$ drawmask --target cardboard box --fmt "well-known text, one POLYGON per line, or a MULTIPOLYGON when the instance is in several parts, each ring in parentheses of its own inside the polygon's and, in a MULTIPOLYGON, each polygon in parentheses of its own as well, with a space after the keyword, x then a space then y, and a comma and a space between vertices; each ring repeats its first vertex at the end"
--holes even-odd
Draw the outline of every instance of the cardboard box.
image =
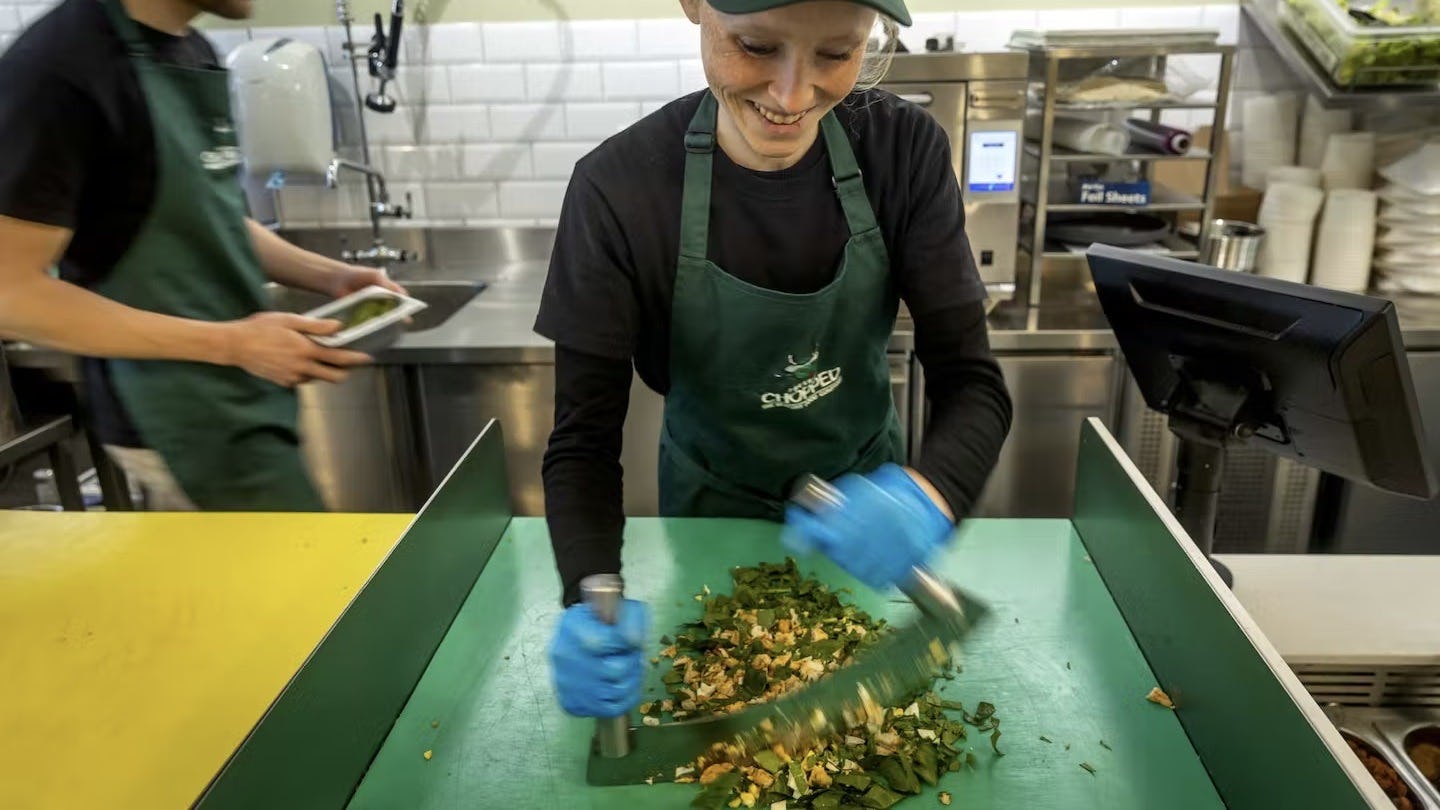
MULTIPOLYGON (((1221 168, 1215 191, 1214 218, 1234 219, 1253 223, 1257 221, 1262 192, 1230 182, 1230 160, 1228 138, 1222 130, 1216 138, 1210 126, 1203 126, 1194 131, 1192 143, 1194 149, 1210 149, 1212 140, 1218 143, 1214 150, 1214 159, 1221 168)), ((1196 161, 1162 162, 1155 166, 1152 176, 1155 182, 1175 190, 1198 197, 1204 194, 1208 164, 1196 161)), ((1194 213, 1184 213, 1177 216, 1178 223, 1197 224, 1201 215, 1194 213)))

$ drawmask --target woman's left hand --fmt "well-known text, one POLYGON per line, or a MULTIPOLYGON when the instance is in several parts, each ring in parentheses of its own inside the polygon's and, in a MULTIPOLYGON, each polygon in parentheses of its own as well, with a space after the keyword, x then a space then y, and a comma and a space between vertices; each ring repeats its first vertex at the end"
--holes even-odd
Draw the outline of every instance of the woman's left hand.
POLYGON ((816 513, 792 505, 788 508, 782 538, 787 548, 799 555, 818 550, 851 574, 876 590, 905 582, 914 566, 924 565, 953 532, 954 522, 911 472, 897 465, 887 464, 867 475, 848 474, 834 483, 844 503, 816 513))
POLYGON ((336 299, 373 285, 379 286, 402 295, 408 294, 405 288, 392 280, 380 269, 355 265, 344 265, 334 270, 331 282, 330 294, 336 299))

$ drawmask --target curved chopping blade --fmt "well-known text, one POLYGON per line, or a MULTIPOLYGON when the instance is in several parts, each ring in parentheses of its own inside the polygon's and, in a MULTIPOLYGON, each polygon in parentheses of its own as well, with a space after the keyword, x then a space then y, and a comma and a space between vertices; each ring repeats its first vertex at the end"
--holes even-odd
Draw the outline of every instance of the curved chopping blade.
POLYGON ((712 718, 631 728, 631 753, 621 758, 602 758, 593 750, 587 767, 587 781, 593 785, 615 785, 674 780, 675 771, 720 744, 734 757, 764 749, 779 741, 790 750, 798 750, 809 739, 861 725, 878 710, 893 706, 932 683, 942 669, 959 655, 958 643, 989 610, 981 603, 953 586, 943 586, 953 595, 952 608, 942 612, 925 610, 917 621, 890 634, 861 654, 856 664, 838 670, 809 687, 768 703, 758 704, 737 713, 712 718))

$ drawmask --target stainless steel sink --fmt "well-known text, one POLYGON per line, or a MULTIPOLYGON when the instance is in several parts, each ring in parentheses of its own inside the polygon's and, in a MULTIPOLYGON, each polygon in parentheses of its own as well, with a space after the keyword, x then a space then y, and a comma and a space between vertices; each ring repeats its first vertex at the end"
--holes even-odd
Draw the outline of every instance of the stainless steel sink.
MULTIPOLYGON (((473 280, 400 280, 411 296, 428 304, 428 308, 415 315, 406 328, 406 332, 421 332, 438 327, 447 321, 487 287, 484 281, 473 280)), ((271 284, 269 288, 273 305, 277 310, 298 313, 307 311, 319 306, 329 300, 324 296, 310 292, 297 290, 271 284)))

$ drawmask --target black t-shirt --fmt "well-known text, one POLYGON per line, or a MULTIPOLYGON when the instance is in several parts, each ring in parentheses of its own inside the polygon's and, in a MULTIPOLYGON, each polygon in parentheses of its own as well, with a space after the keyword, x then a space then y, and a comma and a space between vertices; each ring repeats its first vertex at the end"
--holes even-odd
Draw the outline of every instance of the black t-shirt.
MULTIPOLYGON (((74 233, 59 266, 62 278, 85 287, 101 281, 132 243, 155 199, 157 159, 148 107, 122 39, 112 25, 101 0, 65 0, 29 27, 0 58, 0 189, 0 215, 71 229, 74 233)), ((142 444, 106 383, 102 363, 87 360, 86 376, 95 432, 103 442, 133 446, 142 444)), ((159 62, 191 67, 218 67, 218 56, 208 41, 194 29, 178 38, 140 25, 159 62)))
MULTIPOLYGON (((671 306, 679 244, 679 224, 685 156, 684 134, 702 95, 697 92, 672 103, 610 139, 578 163, 567 191, 536 330, 557 343, 555 424, 544 463, 546 510, 567 603, 575 601, 578 580, 589 573, 617 572, 623 527, 621 449, 632 366, 657 393, 668 392, 671 306)), ((985 294, 964 231, 964 211, 945 132, 927 112, 886 92, 873 90, 854 94, 835 111, 854 151, 889 254, 893 282, 915 321, 917 353, 924 367, 932 410, 918 466, 962 516, 970 509, 992 468, 1010 424, 1010 403, 1000 371, 988 347, 983 304, 985 294)), ((776 172, 758 172, 736 165, 719 149, 715 152, 708 258, 733 275, 758 286, 793 293, 815 292, 831 281, 850 233, 832 183, 824 141, 820 138, 795 166, 776 172)))
MULTIPOLYGON (((703 94, 699 92, 680 98, 612 138, 577 163, 566 196, 536 331, 560 344, 607 358, 633 358, 640 376, 658 393, 668 392, 670 306, 678 252, 680 207, 685 156, 683 136, 703 94)), ((835 110, 859 162, 868 196, 882 230, 897 290, 914 316, 981 300, 986 296, 964 232, 964 213, 945 132, 926 111, 881 90, 854 94, 835 110)), ((715 153, 708 258, 729 273, 758 286, 790 293, 813 293, 831 281, 850 233, 833 186, 823 138, 819 138, 796 166, 770 173, 737 166, 718 147, 715 153)))

